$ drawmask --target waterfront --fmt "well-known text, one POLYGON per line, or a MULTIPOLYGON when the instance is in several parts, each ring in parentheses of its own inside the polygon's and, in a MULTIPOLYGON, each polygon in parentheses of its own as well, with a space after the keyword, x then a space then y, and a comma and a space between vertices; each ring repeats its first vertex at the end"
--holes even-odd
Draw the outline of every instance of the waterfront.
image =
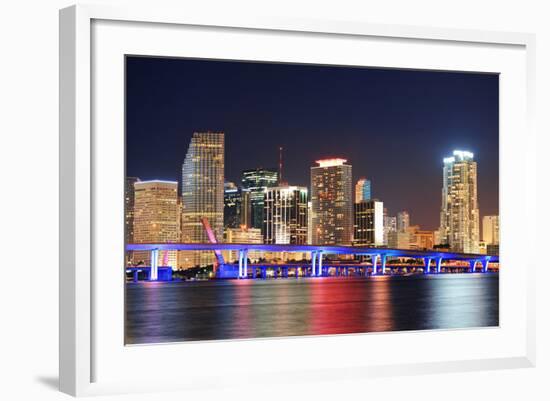
POLYGON ((126 344, 135 344, 188 341, 352 333, 498 326, 499 297, 498 274, 464 274, 362 277, 350 278, 312 278, 257 280, 222 280, 186 282, 151 282, 126 284, 126 344))

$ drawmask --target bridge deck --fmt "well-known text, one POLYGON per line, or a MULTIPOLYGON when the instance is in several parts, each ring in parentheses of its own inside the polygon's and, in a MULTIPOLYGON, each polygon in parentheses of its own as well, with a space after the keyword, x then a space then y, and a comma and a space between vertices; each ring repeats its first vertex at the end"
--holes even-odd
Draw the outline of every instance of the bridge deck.
POLYGON ((126 245, 126 251, 150 251, 156 249, 164 251, 170 250, 189 251, 237 251, 242 250, 272 252, 289 252, 299 253, 316 252, 320 251, 327 255, 333 254, 334 255, 344 254, 355 255, 380 255, 392 257, 431 258, 437 258, 468 261, 479 259, 489 260, 492 262, 499 262, 499 257, 494 255, 474 254, 470 254, 429 250, 417 250, 369 247, 361 246, 319 245, 272 244, 196 243, 133 243, 126 245))

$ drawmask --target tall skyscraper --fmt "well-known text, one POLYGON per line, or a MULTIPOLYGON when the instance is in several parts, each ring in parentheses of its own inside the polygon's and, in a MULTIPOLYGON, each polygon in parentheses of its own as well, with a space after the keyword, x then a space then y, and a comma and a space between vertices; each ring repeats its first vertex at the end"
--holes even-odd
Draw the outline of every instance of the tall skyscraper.
POLYGON ((469 253, 479 253, 479 215, 477 191, 477 164, 474 160, 473 152, 454 150, 453 156, 444 158, 443 175, 442 201, 440 217, 440 242, 449 244, 451 251, 469 253))
POLYGON ((389 245, 389 234, 397 231, 397 217, 395 216, 390 216, 384 215, 384 243, 385 245, 389 245))
MULTIPOLYGON (((223 239, 224 203, 224 133, 218 132, 194 132, 182 168, 182 198, 183 204, 182 225, 182 241, 192 243, 204 243, 209 242, 201 221, 202 218, 207 218, 218 240, 223 239)), ((181 258, 184 268, 196 266, 205 266, 214 264, 214 256, 213 252, 186 251, 185 256, 181 258)))
POLYGON ((294 186, 280 186, 276 187, 267 188, 264 197, 264 220, 263 233, 264 243, 269 244, 307 244, 308 229, 307 225, 308 219, 307 213, 308 205, 308 195, 307 188, 294 186))
POLYGON ((347 164, 345 159, 336 158, 334 159, 317 160, 318 166, 311 167, 312 237, 313 244, 336 244, 347 245, 352 243, 353 235, 353 203, 352 180, 352 166, 347 164))
MULTIPOLYGON (((134 209, 135 197, 134 184, 140 180, 136 177, 126 177, 125 182, 125 243, 133 243, 134 237, 134 209)), ((126 265, 134 263, 132 258, 133 252, 127 250, 126 255, 126 265)))
POLYGON ((242 221, 242 210, 243 206, 242 197, 242 193, 240 189, 232 182, 226 182, 224 186, 224 228, 237 228, 244 224, 242 221))
POLYGON ((402 211, 397 213, 397 231, 399 232, 403 232, 407 231, 410 225, 410 217, 408 212, 406 211, 402 211))
POLYGON ((263 227, 264 215, 264 193, 267 188, 278 185, 278 172, 274 169, 256 168, 258 169, 246 170, 242 172, 242 185, 244 189, 249 191, 250 197, 250 227, 262 229, 263 227))
POLYGON ((484 216, 482 221, 483 239, 486 245, 495 245, 499 244, 499 216, 484 216))
POLYGON ((355 186, 355 203, 358 203, 362 201, 366 201, 370 200, 372 196, 371 191, 371 181, 365 178, 360 178, 357 182, 355 186))
MULTIPOLYGON (((134 183, 135 198, 134 209, 134 243, 167 243, 179 241, 178 198, 178 182, 154 180, 152 181, 138 181, 134 183)), ((177 251, 159 251, 158 266, 171 266, 173 269, 177 267, 177 251)), ((134 262, 143 264, 147 266, 151 263, 150 256, 150 252, 144 251, 134 251, 134 262)))
POLYGON ((383 202, 375 200, 369 200, 354 203, 354 245, 377 246, 384 246, 384 211, 383 202))

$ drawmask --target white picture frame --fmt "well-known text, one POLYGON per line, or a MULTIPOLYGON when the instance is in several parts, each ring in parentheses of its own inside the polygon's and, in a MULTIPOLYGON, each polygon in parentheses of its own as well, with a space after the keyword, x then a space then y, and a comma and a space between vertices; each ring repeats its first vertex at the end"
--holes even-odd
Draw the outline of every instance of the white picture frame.
MULTIPOLYGON (((493 349, 471 351, 462 358, 420 360, 414 353, 400 359, 375 357, 368 363, 355 359, 341 360, 329 352, 327 358, 330 365, 299 363, 287 372, 284 360, 276 361, 274 369, 290 381, 298 370, 302 381, 354 376, 358 378, 391 374, 404 374, 408 371, 427 373, 535 366, 534 263, 529 243, 519 235, 535 222, 535 135, 532 126, 534 93, 534 36, 530 34, 367 24, 362 22, 301 20, 273 18, 236 19, 189 15, 183 10, 164 10, 153 7, 119 8, 77 5, 61 10, 60 17, 60 390, 73 395, 82 395, 174 389, 206 389, 210 383, 198 372, 186 383, 176 382, 170 377, 147 382, 111 373, 103 375, 101 368, 107 361, 118 369, 120 360, 108 360, 105 329, 107 323, 116 320, 105 320, 104 307, 95 304, 94 295, 99 286, 107 294, 111 288, 103 286, 104 275, 94 274, 94 265, 99 256, 94 252, 105 242, 97 234, 99 207, 96 191, 101 182, 96 180, 99 159, 108 160, 100 163, 113 163, 117 148, 113 146, 113 153, 98 157, 103 145, 94 140, 93 127, 101 113, 94 108, 93 70, 104 65, 94 59, 104 42, 101 38, 93 42, 94 24, 105 20, 106 29, 124 30, 130 27, 115 27, 116 23, 137 24, 135 30, 155 26, 148 37, 169 34, 162 29, 191 27, 236 32, 261 32, 265 40, 278 40, 269 36, 279 34, 344 40, 381 39, 389 42, 401 40, 424 44, 435 43, 442 51, 445 46, 455 46, 455 52, 470 47, 485 52, 485 48, 512 49, 509 55, 522 75, 514 77, 514 85, 521 90, 518 109, 508 107, 507 99, 501 99, 501 109, 516 119, 508 121, 524 135, 508 133, 504 125, 501 144, 501 174, 502 244, 517 242, 517 247, 504 247, 501 256, 504 272, 512 266, 517 270, 517 294, 511 294, 506 272, 501 287, 501 305, 516 305, 515 315, 498 329, 441 331, 405 334, 418 338, 430 337, 430 341, 442 344, 454 336, 463 340, 478 338, 497 344, 493 349), (514 180, 522 191, 515 201, 519 210, 513 211, 504 199, 511 190, 504 179, 514 180), (515 172, 508 168, 506 162, 513 153, 521 163, 515 172), (504 351, 508 343, 511 352, 504 351)), ((323 347, 340 347, 342 335, 296 339, 207 342, 186 346, 187 353, 192 357, 211 348, 227 358, 242 355, 242 366, 235 368, 236 375, 246 371, 246 365, 265 350, 299 343, 304 355, 313 355, 323 347)), ((184 345, 132 347, 124 358, 155 365, 184 345)), ((346 342, 361 346, 376 337, 378 342, 394 333, 346 336, 346 342)), ((260 364, 255 366, 254 377, 261 381, 263 372, 274 371, 260 364)), ((218 381, 218 385, 237 385, 231 376, 218 381)), ((501 92, 501 97, 510 96, 511 87, 501 92)), ((117 43, 129 39, 119 33, 117 43)), ((165 47, 160 53, 168 56, 169 48, 165 47)), ((493 72, 501 72, 496 63, 493 72)))

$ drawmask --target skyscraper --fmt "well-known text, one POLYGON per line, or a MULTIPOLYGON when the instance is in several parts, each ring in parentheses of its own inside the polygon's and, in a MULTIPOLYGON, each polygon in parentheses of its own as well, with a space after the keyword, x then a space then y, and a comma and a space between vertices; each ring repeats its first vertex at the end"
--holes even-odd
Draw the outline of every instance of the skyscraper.
POLYGON ((389 234, 397 231, 397 220, 396 216, 390 216, 384 215, 384 244, 387 245, 389 244, 389 234))
POLYGON ((488 245, 495 245, 499 244, 499 216, 484 216, 482 222, 483 237, 483 241, 488 245))
POLYGON ((307 225, 308 219, 307 213, 308 209, 308 197, 307 188, 294 186, 280 186, 276 187, 267 188, 264 197, 264 220, 263 233, 264 243, 269 244, 307 244, 308 229, 307 225))
POLYGON ((369 200, 354 203, 354 236, 353 245, 379 246, 384 246, 384 221, 383 202, 375 200, 369 200))
MULTIPOLYGON (((134 183, 135 198, 134 209, 134 224, 133 243, 166 243, 179 241, 178 188, 178 182, 154 180, 152 181, 138 181, 134 183)), ((166 266, 177 267, 177 255, 176 251, 159 251, 158 266, 166 266)), ((145 265, 151 265, 150 252, 144 251, 134 251, 134 262, 137 263, 141 262, 145 265)))
POLYGON ((243 224, 242 219, 242 194, 240 189, 232 182, 226 182, 224 185, 224 228, 238 228, 243 224))
MULTIPOLYGON (((207 218, 218 240, 223 237, 224 203, 224 133, 218 132, 194 132, 182 168, 182 199, 183 203, 182 224, 182 241, 192 243, 209 242, 201 221, 202 218, 207 218)), ((187 251, 184 257, 179 259, 184 261, 182 267, 205 266, 214 264, 214 256, 213 252, 187 251)))
POLYGON ((474 160, 473 152, 454 150, 453 156, 444 158, 443 175, 442 201, 440 217, 440 241, 449 245, 451 250, 456 252, 475 253, 479 252, 479 214, 477 194, 477 164, 474 160))
POLYGON ((311 167, 312 237, 313 244, 336 244, 347 245, 352 243, 353 233, 353 203, 352 180, 352 166, 345 164, 347 160, 339 158, 331 159, 317 160, 318 166, 311 167))
MULTIPOLYGON (((134 209, 135 197, 134 184, 140 180, 136 177, 126 177, 125 182, 125 244, 133 243, 134 237, 134 209)), ((132 264, 133 260, 132 255, 134 254, 130 251, 126 251, 126 264, 132 264)))
POLYGON ((403 232, 407 231, 410 225, 410 217, 408 212, 406 211, 402 211, 397 213, 397 231, 399 232, 403 232))
POLYGON ((263 227, 264 215, 264 193, 267 188, 275 186, 278 184, 278 172, 274 169, 256 168, 258 169, 246 170, 242 172, 242 184, 243 188, 249 191, 250 197, 250 227, 262 229, 263 227))
POLYGON ((360 178, 357 182, 355 186, 355 203, 358 203, 362 201, 366 201, 370 200, 372 195, 371 192, 371 181, 365 178, 360 178))

